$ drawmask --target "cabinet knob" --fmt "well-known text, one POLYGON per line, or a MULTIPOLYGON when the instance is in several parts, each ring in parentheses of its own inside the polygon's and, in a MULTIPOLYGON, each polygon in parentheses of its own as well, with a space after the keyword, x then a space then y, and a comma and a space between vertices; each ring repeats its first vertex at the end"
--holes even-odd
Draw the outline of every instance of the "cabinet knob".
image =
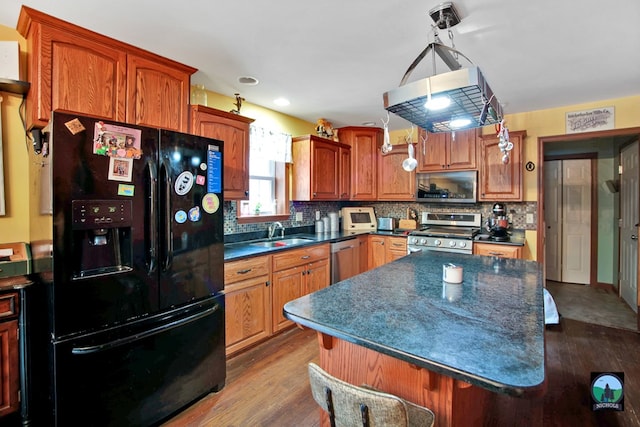
POLYGON ((244 194, 245 192, 245 196, 247 196, 248 198, 249 194, 249 190, 245 190, 244 194))
POLYGON ((266 281, 265 284, 266 288, 267 287, 270 285, 270 281, 266 281))

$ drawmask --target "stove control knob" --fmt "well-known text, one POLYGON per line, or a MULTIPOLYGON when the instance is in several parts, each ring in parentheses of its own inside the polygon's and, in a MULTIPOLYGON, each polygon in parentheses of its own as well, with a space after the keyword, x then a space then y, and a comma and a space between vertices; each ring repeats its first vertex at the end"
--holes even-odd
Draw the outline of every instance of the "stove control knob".
POLYGON ((409 239, 408 243, 413 245, 417 244, 418 238, 416 237, 413 237, 409 238, 409 239))
POLYGON ((456 242, 454 241, 450 241, 449 244, 450 247, 454 248, 456 246, 456 242))
POLYGON ((438 239, 434 240, 434 246, 440 246, 442 242, 438 239))
POLYGON ((462 241, 460 242, 459 243, 459 247, 461 248, 465 248, 467 246, 466 243, 467 242, 462 241))

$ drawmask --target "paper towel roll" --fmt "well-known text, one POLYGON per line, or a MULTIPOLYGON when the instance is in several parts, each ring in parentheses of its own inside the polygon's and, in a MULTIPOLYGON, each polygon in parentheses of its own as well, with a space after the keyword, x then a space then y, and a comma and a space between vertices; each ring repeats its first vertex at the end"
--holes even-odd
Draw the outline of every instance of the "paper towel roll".
POLYGON ((339 221, 338 212, 329 212, 328 214, 330 221, 330 230, 331 232, 335 232, 339 231, 339 221))
POLYGON ((322 218, 322 220, 324 224, 324 232, 326 233, 330 232, 330 219, 326 216, 322 218))

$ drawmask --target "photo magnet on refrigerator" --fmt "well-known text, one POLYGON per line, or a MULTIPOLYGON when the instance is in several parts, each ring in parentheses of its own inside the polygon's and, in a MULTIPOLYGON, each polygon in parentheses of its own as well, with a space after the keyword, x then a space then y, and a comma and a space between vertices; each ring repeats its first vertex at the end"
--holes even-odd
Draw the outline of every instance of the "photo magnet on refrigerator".
POLYGON ((182 210, 179 210, 175 213, 174 218, 176 222, 181 224, 187 221, 187 216, 186 212, 182 210))
POLYGON ((220 203, 219 199, 217 195, 213 193, 208 193, 203 196, 202 203, 203 210, 208 213, 211 214, 215 213, 218 210, 220 203))

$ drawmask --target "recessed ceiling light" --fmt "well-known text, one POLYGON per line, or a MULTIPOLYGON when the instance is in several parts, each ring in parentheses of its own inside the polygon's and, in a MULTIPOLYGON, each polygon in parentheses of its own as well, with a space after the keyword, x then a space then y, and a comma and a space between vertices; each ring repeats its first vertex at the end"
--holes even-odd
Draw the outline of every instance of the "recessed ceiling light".
POLYGON ((365 126, 375 126, 376 124, 377 123, 370 121, 366 121, 368 122, 363 122, 362 125, 365 126))
POLYGON ((242 76, 238 78, 238 82, 245 85, 256 85, 260 82, 255 77, 249 76, 242 76))
POLYGON ((276 105, 281 106, 286 106, 290 105, 290 101, 288 99, 280 97, 281 98, 278 98, 273 101, 276 105))

